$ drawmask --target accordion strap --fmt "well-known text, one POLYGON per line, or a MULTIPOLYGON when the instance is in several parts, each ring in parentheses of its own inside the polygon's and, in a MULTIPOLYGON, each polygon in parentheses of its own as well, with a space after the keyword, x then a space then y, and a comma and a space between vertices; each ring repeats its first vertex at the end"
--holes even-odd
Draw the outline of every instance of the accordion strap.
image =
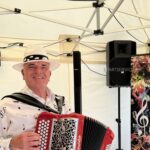
POLYGON ((7 98, 5 97, 9 97, 17 100, 27 104, 29 105, 33 105, 32 106, 40 108, 45 110, 49 112, 57 113, 58 115, 58 111, 55 110, 46 105, 45 105, 33 97, 23 93, 12 93, 14 94, 4 96, 2 99, 7 98))

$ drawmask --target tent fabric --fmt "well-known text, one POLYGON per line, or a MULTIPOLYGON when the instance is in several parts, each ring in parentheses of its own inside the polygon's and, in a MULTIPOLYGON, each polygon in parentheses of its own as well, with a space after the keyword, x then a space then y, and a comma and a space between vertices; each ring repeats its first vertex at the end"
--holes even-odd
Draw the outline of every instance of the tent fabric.
MULTIPOLYGON (((96 1, 80 1, 58 0, 53 1, 47 0, 42 1, 42 0, 37 1, 35 0, 6 0, 0 2, 0 20, 1 18, 0 27, 0 48, 2 55, 2 60, 19 60, 22 56, 24 51, 27 47, 34 46, 40 46, 45 48, 53 59, 58 59, 59 55, 66 52, 60 44, 71 44, 65 40, 60 40, 59 37, 61 35, 65 35, 69 37, 72 35, 82 38, 74 38, 71 42, 75 44, 79 42, 78 50, 82 52, 82 57, 87 61, 92 63, 93 61, 97 63, 101 62, 105 62, 105 54, 106 46, 107 42, 114 40, 132 40, 137 42, 137 53, 149 53, 149 46, 148 46, 150 31, 149 29, 150 25, 150 18, 148 15, 150 11, 149 7, 150 5, 150 0, 104 0, 106 1, 100 0, 99 3, 105 3, 99 8, 93 6, 96 1), (94 31, 101 31, 97 34, 93 34, 94 31), (116 8, 116 12, 111 17, 111 15, 116 8)), ((70 52, 76 49, 71 47, 70 52)))

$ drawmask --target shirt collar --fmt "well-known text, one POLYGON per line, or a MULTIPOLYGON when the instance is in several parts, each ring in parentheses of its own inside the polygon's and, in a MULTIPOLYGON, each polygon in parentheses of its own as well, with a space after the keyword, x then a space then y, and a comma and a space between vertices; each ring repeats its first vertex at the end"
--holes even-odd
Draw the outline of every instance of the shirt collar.
MULTIPOLYGON (((29 95, 35 98, 43 103, 45 103, 45 100, 44 99, 40 97, 36 94, 29 88, 26 86, 21 90, 21 92, 29 95)), ((47 100, 52 99, 50 100, 54 99, 55 96, 52 91, 48 88, 47 89, 46 93, 47 91, 47 100)))

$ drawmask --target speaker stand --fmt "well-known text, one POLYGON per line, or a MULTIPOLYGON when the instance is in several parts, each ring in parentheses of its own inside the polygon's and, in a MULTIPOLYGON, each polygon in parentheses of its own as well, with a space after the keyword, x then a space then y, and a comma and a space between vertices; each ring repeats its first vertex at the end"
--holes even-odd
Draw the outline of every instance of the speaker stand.
POLYGON ((124 150, 122 149, 121 148, 121 110, 120 112, 121 108, 120 110, 121 106, 120 108, 121 104, 120 91, 120 87, 118 87, 118 119, 117 117, 116 121, 118 124, 118 149, 115 150, 124 150))

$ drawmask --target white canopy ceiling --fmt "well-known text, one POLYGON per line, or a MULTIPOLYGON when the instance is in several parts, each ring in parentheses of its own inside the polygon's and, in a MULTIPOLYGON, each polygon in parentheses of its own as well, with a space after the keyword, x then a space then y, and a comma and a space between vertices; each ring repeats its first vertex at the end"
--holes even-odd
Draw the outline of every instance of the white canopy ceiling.
POLYGON ((73 50, 77 50, 81 51, 81 56, 85 61, 94 62, 105 62, 105 57, 106 43, 113 40, 131 40, 137 42, 137 53, 148 53, 150 48, 149 49, 148 43, 150 43, 150 0, 113 0, 87 1, 51 0, 6 0, 4 1, 0 0, 0 48, 2 60, 20 60, 24 52, 25 48, 34 47, 40 46, 45 48, 50 55, 52 57, 56 59, 65 58, 64 60, 66 61, 66 55, 61 55, 64 53, 72 52, 73 50), (99 4, 96 8, 93 4, 99 4), (98 32, 97 34, 93 34, 94 32, 98 32))

